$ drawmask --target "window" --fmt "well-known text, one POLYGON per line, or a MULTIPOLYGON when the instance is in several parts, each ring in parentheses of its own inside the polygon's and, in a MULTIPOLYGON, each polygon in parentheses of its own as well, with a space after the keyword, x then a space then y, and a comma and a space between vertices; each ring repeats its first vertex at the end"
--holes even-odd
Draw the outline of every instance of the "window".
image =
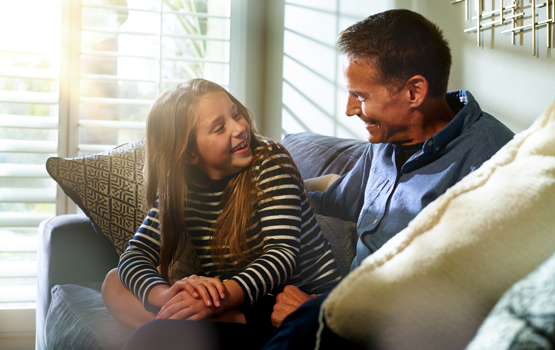
POLYGON ((45 169, 46 159, 51 156, 74 157, 106 150, 116 145, 141 139, 144 135, 144 124, 149 107, 160 92, 190 78, 203 77, 228 87, 230 71, 231 0, 28 0, 24 1, 0 1, 0 31, 11 34, 0 36, 0 241, 0 308, 33 308, 35 302, 37 227, 42 220, 57 215, 76 212, 76 208, 50 178, 45 169))
POLYGON ((31 7, 28 2, 2 2, 0 14, 0 29, 2 33, 11 33, 0 37, 0 242, 0 304, 2 308, 20 307, 33 307, 36 293, 35 283, 36 267, 36 240, 38 223, 55 214, 56 188, 46 172, 44 165, 47 158, 57 153, 59 107, 61 20, 61 5, 55 2, 37 1, 31 7))
POLYGON ((367 15, 376 12, 376 2, 359 0, 317 1, 311 0, 285 0, 284 16, 283 61, 281 124, 282 134, 308 131, 333 136, 366 140, 365 130, 358 118, 345 118, 345 108, 347 96, 342 76, 342 56, 335 49, 337 37, 340 31, 362 19, 367 15), (306 25, 305 18, 311 18, 310 25, 306 25))

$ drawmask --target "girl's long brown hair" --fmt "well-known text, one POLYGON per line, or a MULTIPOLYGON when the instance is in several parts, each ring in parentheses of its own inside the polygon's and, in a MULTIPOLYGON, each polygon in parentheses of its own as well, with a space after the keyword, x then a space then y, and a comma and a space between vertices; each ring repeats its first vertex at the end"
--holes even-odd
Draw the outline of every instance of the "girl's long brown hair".
MULTIPOLYGON (((208 93, 220 91, 225 92, 248 123, 250 128, 253 159, 250 166, 244 169, 229 182, 222 196, 223 209, 213 227, 213 236, 210 246, 215 264, 220 269, 224 269, 227 261, 238 261, 240 266, 252 259, 243 253, 247 248, 248 229, 252 222, 253 207, 252 203, 258 193, 263 193, 264 189, 257 188, 253 179, 257 159, 271 157, 270 151, 257 131, 250 111, 239 101, 218 84, 202 79, 193 79, 179 85, 172 90, 163 92, 155 102, 148 115, 146 129, 145 166, 146 188, 146 204, 151 208, 158 199, 161 235, 160 272, 162 277, 170 283, 169 268, 178 258, 185 241, 186 230, 184 214, 189 191, 188 184, 205 187, 194 174, 199 171, 185 162, 186 156, 193 150, 196 143, 196 113, 200 98, 208 93), (232 255, 226 259, 224 255, 228 246, 232 255)), ((302 189, 302 182, 289 168, 283 168, 292 174, 302 189)), ((280 160, 275 161, 280 164, 280 160)))

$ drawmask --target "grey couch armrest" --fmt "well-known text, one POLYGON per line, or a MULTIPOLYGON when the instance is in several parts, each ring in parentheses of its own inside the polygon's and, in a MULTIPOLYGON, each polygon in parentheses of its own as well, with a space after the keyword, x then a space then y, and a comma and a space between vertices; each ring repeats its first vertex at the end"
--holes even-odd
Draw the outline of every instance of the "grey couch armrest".
POLYGON ((44 340, 44 328, 46 316, 51 299, 51 288, 57 284, 100 285, 108 271, 117 266, 119 258, 112 244, 107 238, 96 233, 87 217, 83 215, 60 215, 42 222, 39 228, 39 240, 37 256, 38 263, 37 276, 37 302, 36 319, 37 349, 42 350, 47 349, 44 340))

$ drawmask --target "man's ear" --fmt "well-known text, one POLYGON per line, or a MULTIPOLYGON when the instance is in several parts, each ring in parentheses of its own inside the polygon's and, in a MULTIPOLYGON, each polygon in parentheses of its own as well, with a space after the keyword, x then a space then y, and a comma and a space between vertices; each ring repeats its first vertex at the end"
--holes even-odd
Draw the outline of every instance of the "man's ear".
POLYGON ((406 86, 410 95, 409 95, 411 107, 419 107, 423 103, 427 96, 429 87, 428 82, 426 78, 420 75, 416 75, 407 80, 406 86))
POLYGON ((198 162, 198 157, 192 152, 188 152, 186 156, 185 157, 185 162, 190 165, 196 165, 198 162))

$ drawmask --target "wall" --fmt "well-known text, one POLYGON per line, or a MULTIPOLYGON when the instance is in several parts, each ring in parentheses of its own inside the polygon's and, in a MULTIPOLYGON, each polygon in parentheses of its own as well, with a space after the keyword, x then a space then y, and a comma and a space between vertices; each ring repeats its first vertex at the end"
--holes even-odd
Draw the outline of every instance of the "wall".
POLYGON ((232 94, 252 110, 255 115, 259 117, 264 114, 263 110, 264 96, 264 88, 265 46, 266 22, 265 24, 267 2, 258 0, 231 0, 231 12, 232 18, 239 18, 231 21, 231 38, 232 44, 230 48, 230 66, 233 67, 230 71, 230 82, 229 89, 232 94))
MULTIPOLYGON (((545 27, 537 29, 537 57, 532 56, 532 35, 531 31, 516 35, 516 45, 512 46, 510 35, 500 33, 510 27, 505 26, 482 33, 483 47, 477 47, 476 33, 463 33, 464 29, 475 26, 476 22, 466 22, 464 18, 464 3, 451 5, 449 0, 415 1, 397 1, 399 5, 423 14, 443 29, 452 49, 453 65, 449 89, 469 89, 480 103, 482 109, 496 116, 515 132, 525 129, 544 111, 555 97, 555 50, 546 47, 547 31, 545 27)), ((491 10, 492 1, 485 1, 485 11, 491 10)), ((543 10, 538 10, 540 19, 545 19, 543 10)), ((530 0, 521 0, 526 5, 530 4, 530 0)), ((472 10, 474 4, 473 0, 470 5, 472 10)), ((499 1, 495 1, 497 9, 499 1)), ((525 12, 530 13, 529 8, 525 12)), ((510 3, 506 0, 505 5, 510 3)))
MULTIPOLYGON (((334 45, 338 33, 351 24, 371 14, 393 8, 406 8, 421 13, 442 28, 452 50, 453 64, 449 89, 469 89, 480 103, 482 109, 496 116, 515 132, 526 129, 555 97, 555 59, 552 48, 546 48, 546 27, 537 29, 537 56, 532 56, 531 31, 516 36, 516 46, 511 45, 510 35, 500 33, 506 26, 482 33, 482 47, 476 46, 476 33, 464 33, 464 29, 474 26, 476 21, 466 22, 464 16, 464 3, 451 4, 449 0, 419 0, 375 1, 353 0, 272 0, 268 6, 267 18, 266 51, 267 59, 263 124, 265 132, 270 136, 278 139, 287 133, 309 131, 335 136, 365 139, 365 131, 358 118, 346 118, 344 111, 347 93, 343 87, 341 67, 342 58, 335 52, 334 45)), ((492 0, 485 4, 485 10, 491 9, 492 0)), ((470 9, 475 3, 471 0, 470 9)), ((523 0, 526 5, 530 0, 523 0)))

